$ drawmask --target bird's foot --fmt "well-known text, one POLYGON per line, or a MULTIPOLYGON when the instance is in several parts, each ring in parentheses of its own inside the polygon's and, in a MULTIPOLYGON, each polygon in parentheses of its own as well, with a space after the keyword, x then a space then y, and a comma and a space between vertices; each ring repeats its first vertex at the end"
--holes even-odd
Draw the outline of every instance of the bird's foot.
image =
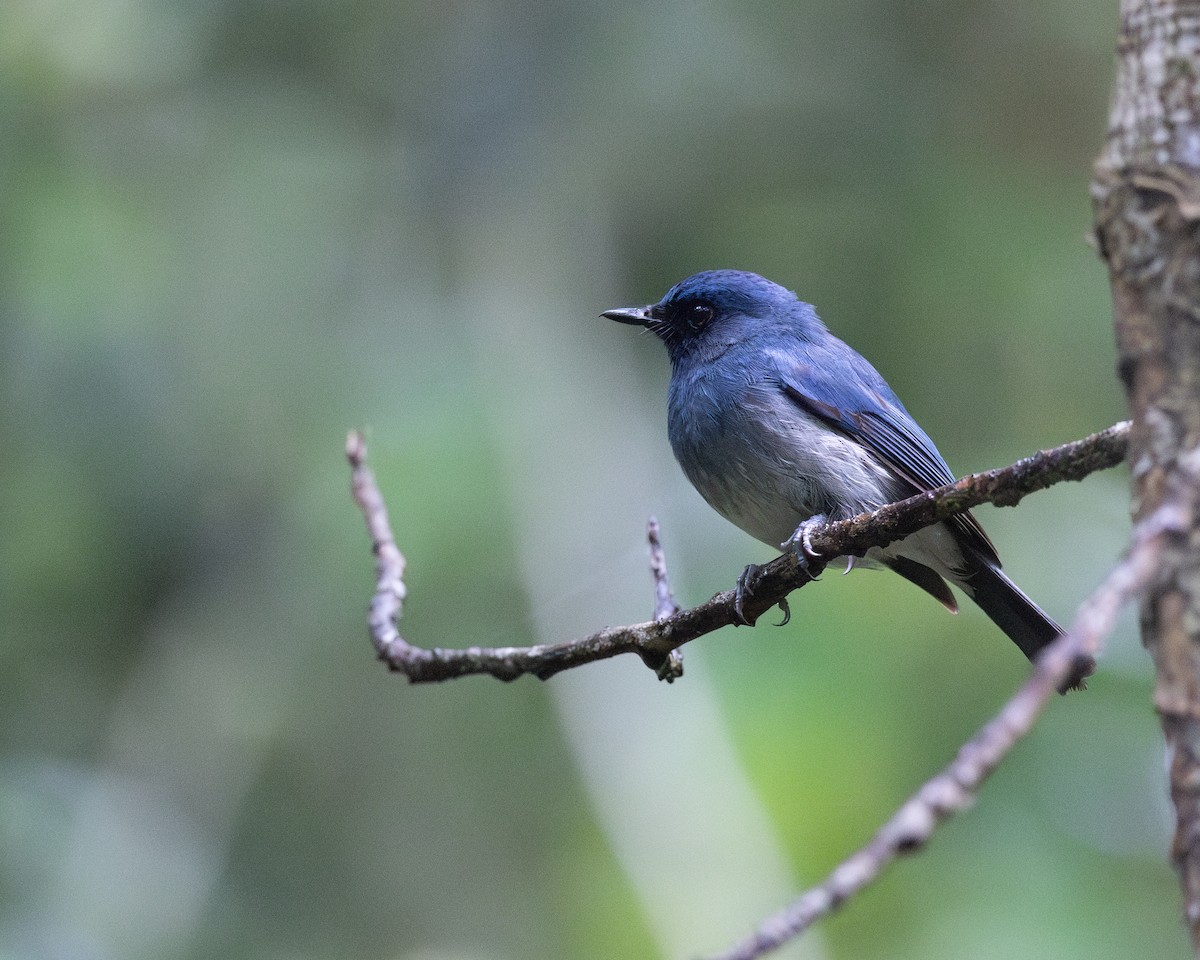
MULTIPOLYGON (((738 579, 735 590, 735 611, 738 623, 745 625, 754 625, 746 616, 743 609, 745 599, 753 594, 750 584, 758 575, 763 568, 759 565, 749 564, 744 569, 738 579)), ((783 613, 783 618, 776 626, 784 626, 790 622, 791 612, 787 601, 784 597, 777 604, 783 613)))
POLYGON ((796 559, 801 569, 807 572, 810 561, 822 561, 826 558, 813 548, 811 541, 812 532, 817 526, 825 524, 828 520, 827 516, 823 514, 817 514, 802 522, 790 538, 781 545, 781 549, 786 553, 792 554, 796 559))
POLYGON ((746 617, 743 608, 745 599, 754 594, 750 584, 758 575, 762 569, 760 565, 748 564, 739 576, 735 588, 735 602, 734 607, 738 623, 745 625, 753 625, 753 622, 746 617))

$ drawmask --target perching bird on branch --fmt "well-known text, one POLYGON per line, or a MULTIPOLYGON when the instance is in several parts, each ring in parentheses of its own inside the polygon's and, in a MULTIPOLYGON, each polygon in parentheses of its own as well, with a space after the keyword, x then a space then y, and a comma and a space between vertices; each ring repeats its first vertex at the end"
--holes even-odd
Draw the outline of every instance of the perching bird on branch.
MULTIPOLYGON (((678 283, 655 305, 605 311, 603 317, 648 328, 666 344, 672 366, 668 406, 668 434, 673 451, 689 480, 714 509, 753 537, 806 558, 806 521, 845 519, 956 480, 938 451, 873 365, 828 331, 811 306, 786 289, 753 273, 723 270, 698 273, 678 283)), ((925 590, 951 611, 958 609, 947 579, 970 597, 1031 660, 1063 630, 1004 574, 995 549, 976 520, 967 512, 847 562, 886 566, 925 590)), ((1080 686, 1095 664, 1082 662, 1069 684, 1080 686)), ((738 609, 753 571, 749 566, 738 583, 738 609)))

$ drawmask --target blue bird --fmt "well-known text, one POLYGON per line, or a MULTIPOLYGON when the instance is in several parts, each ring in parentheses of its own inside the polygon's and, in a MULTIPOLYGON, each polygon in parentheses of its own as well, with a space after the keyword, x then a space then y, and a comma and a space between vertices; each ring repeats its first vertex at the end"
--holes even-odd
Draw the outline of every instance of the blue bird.
MULTIPOLYGON (((665 343, 672 366, 668 403, 668 433, 673 452, 691 483, 718 513, 760 541, 795 552, 804 562, 806 521, 844 519, 956 480, 939 452, 883 378, 865 358, 828 331, 811 306, 786 289, 754 273, 722 270, 698 273, 676 284, 658 304, 605 311, 603 317, 648 328, 665 343)), ((969 596, 1031 660, 1063 630, 1006 576, 993 546, 974 516, 963 514, 847 561, 847 565, 886 566, 933 596, 950 611, 958 610, 947 580, 969 596)), ((1080 686, 1096 665, 1089 659, 1079 662, 1065 687, 1080 686)), ((738 583, 738 612, 753 570, 750 565, 738 583)))

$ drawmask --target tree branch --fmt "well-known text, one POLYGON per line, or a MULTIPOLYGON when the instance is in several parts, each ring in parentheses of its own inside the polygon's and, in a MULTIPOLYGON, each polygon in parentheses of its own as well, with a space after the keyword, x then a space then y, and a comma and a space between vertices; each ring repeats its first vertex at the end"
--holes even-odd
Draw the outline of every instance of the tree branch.
MULTIPOLYGON (((352 469, 352 495, 365 519, 376 558, 377 582, 368 617, 371 638, 380 658, 393 670, 402 673, 413 683, 436 682, 478 673, 508 681, 529 673, 544 680, 563 670, 626 653, 636 653, 665 680, 679 675, 681 664, 670 659, 679 646, 724 626, 738 623, 733 591, 726 591, 697 606, 663 616, 665 604, 657 604, 655 621, 605 629, 574 641, 519 647, 424 648, 407 643, 396 628, 405 597, 404 558, 397 547, 388 520, 386 506, 367 462, 364 437, 354 430, 347 437, 346 454, 352 469)), ((811 545, 826 561, 811 561, 805 571, 790 553, 765 565, 750 583, 743 613, 750 622, 820 573, 827 561, 842 555, 861 555, 873 546, 881 546, 985 502, 1011 506, 1030 493, 1067 480, 1081 480, 1092 472, 1117 465, 1125 457, 1128 423, 1119 423, 1101 432, 1021 460, 1011 466, 965 477, 952 484, 847 520, 823 524, 811 530, 811 545)), ((657 589, 661 594, 666 575, 655 524, 650 534, 657 589)))

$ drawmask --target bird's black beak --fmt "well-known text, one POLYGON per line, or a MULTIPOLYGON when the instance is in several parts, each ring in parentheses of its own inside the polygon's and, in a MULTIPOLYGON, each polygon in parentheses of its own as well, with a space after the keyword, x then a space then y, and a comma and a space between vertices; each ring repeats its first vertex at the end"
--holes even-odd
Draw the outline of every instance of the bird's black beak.
POLYGON ((646 326, 652 321, 651 306, 644 307, 622 308, 604 311, 600 316, 626 324, 646 326))

